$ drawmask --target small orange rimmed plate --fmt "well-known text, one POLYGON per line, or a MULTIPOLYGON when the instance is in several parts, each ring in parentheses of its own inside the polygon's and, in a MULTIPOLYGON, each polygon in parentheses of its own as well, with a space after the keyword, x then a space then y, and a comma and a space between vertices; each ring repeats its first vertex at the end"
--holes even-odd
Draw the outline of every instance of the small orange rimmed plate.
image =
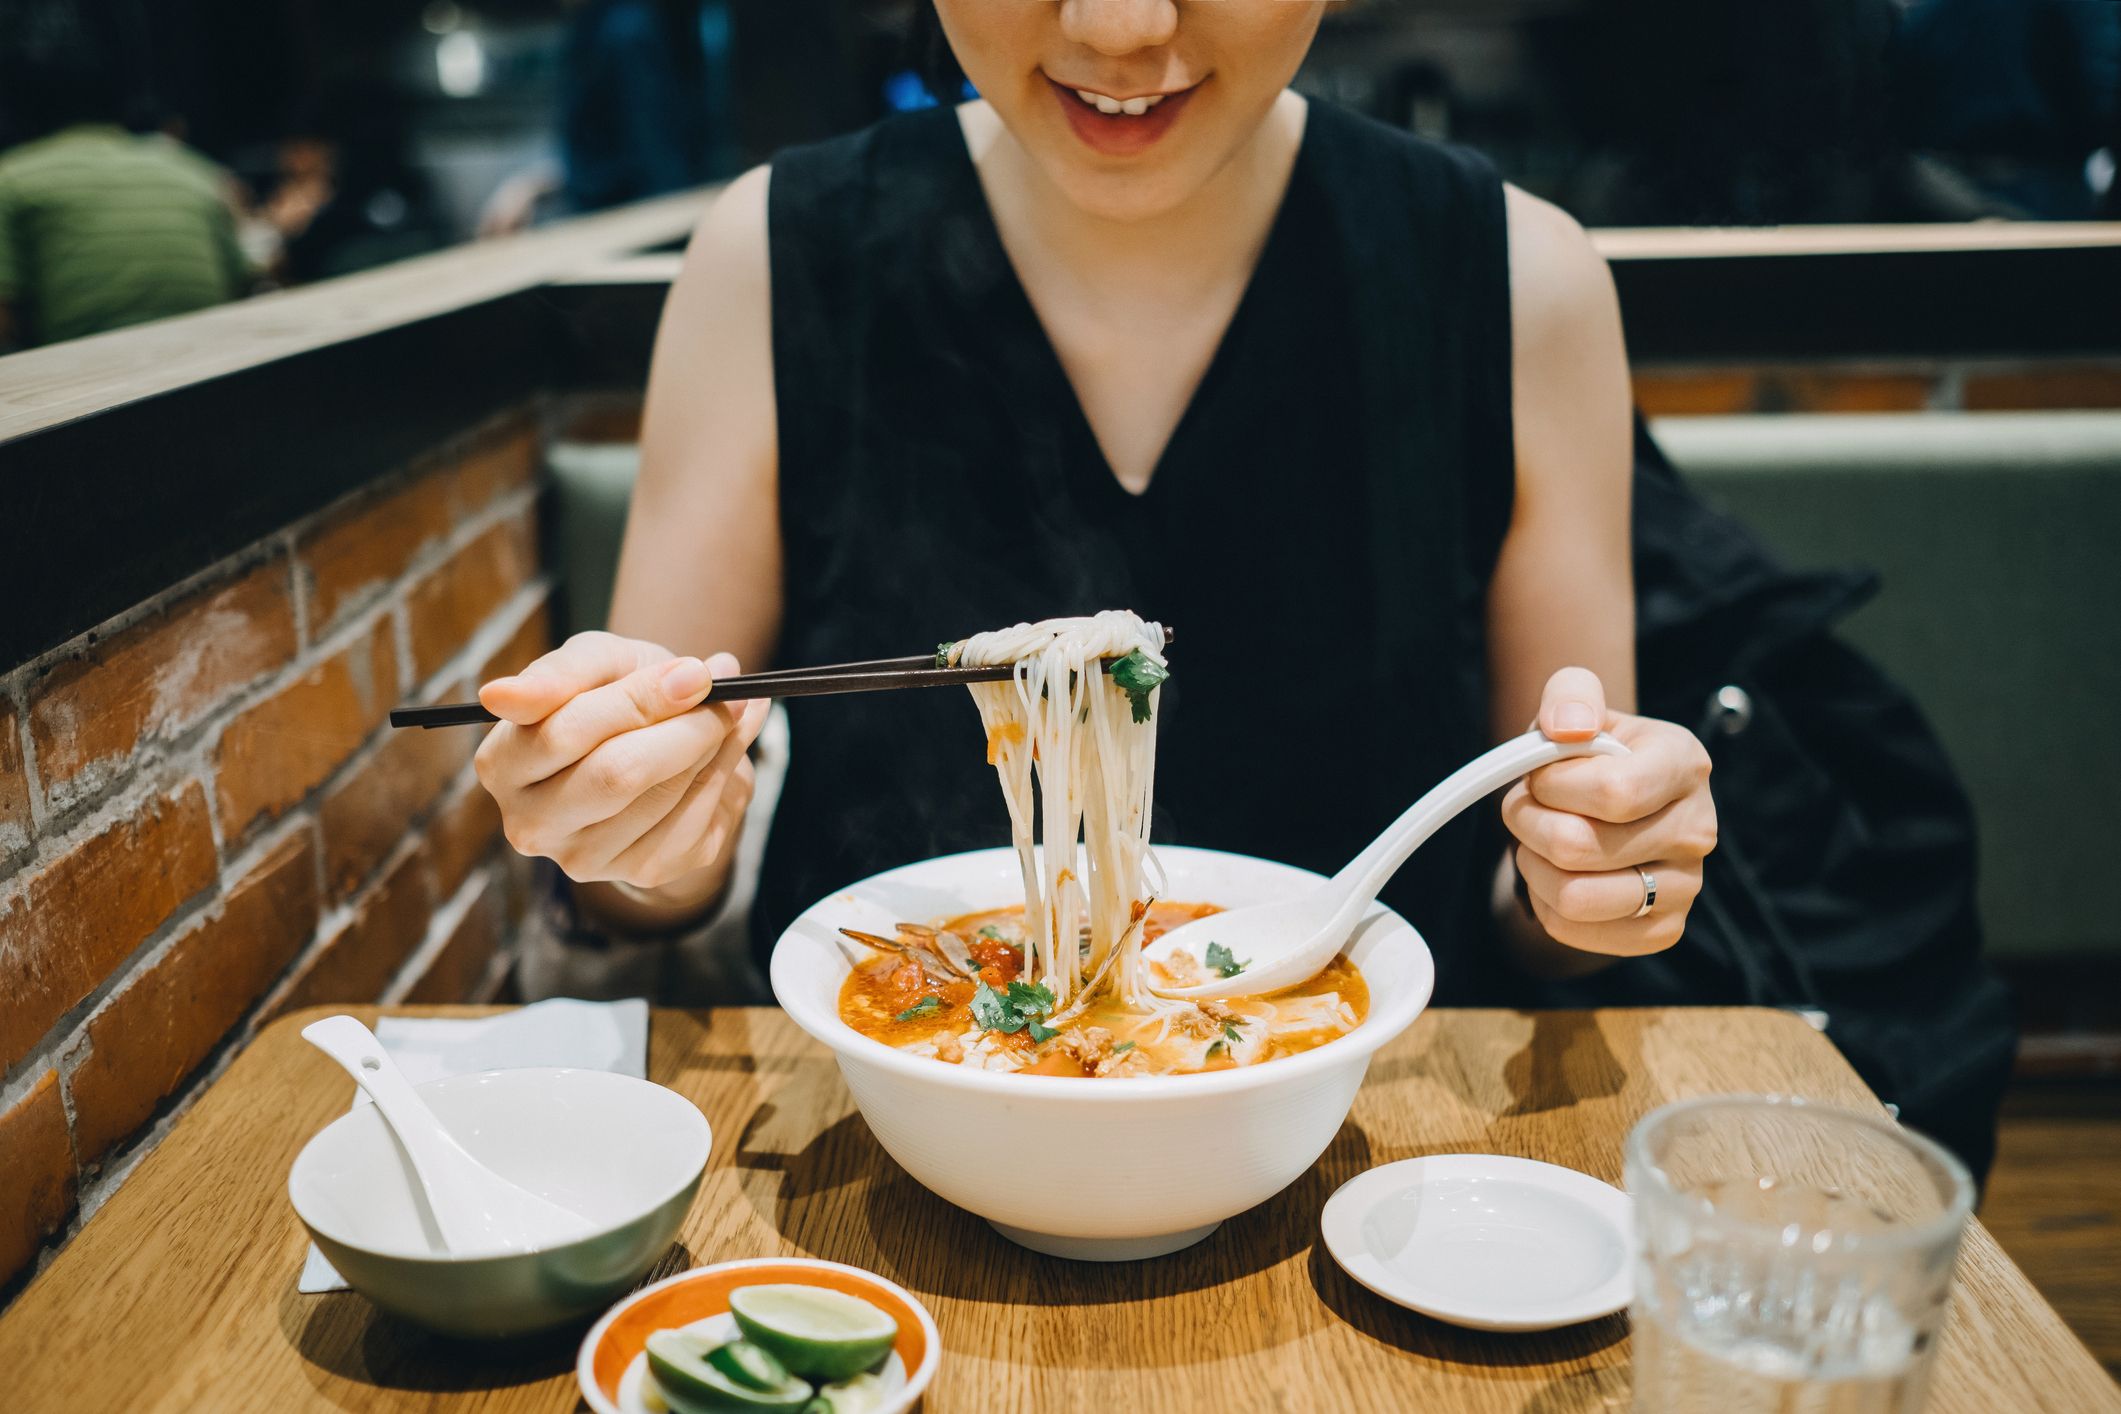
POLYGON ((644 1402, 647 1335, 661 1329, 694 1329, 711 1340, 738 1338, 728 1293, 740 1287, 770 1282, 821 1286, 870 1301, 898 1322, 897 1339, 879 1374, 889 1397, 877 1414, 901 1414, 913 1408, 932 1379, 942 1355, 939 1334, 932 1316, 916 1298, 893 1282, 857 1267, 808 1258, 764 1258, 733 1261, 695 1268, 650 1285, 620 1301, 591 1328, 581 1345, 576 1372, 582 1396, 597 1414, 655 1414, 661 1404, 644 1402))

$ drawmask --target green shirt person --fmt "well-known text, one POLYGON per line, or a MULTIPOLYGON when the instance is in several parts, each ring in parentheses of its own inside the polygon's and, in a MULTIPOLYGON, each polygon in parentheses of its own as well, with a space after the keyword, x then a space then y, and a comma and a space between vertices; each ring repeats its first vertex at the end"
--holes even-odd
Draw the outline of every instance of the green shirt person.
POLYGON ((203 308, 240 297, 250 285, 251 269, 238 244, 234 216, 211 163, 165 138, 136 136, 114 125, 80 123, 0 153, 0 349, 51 343, 203 308))

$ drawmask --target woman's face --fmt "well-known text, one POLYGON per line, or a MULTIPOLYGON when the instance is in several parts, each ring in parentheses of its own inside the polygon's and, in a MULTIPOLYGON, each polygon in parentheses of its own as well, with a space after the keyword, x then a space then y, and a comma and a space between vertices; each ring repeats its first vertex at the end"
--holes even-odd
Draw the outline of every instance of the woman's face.
POLYGON ((1297 70, 1317 30, 1324 0, 935 0, 945 31, 969 79, 1049 179, 1083 210, 1112 219, 1139 219, 1170 211, 1198 191, 1247 142, 1297 70))

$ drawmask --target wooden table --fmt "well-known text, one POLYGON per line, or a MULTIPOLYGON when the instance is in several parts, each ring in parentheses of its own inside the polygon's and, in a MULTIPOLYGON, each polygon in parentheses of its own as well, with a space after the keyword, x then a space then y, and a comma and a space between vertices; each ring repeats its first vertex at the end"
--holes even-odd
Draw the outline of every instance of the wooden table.
MULTIPOLYGON (((1542 1335, 1479 1335, 1435 1323, 1379 1300, 1345 1278, 1317 1242, 1318 1210, 1336 1185, 1374 1163, 1426 1153, 1470 1150, 1538 1157, 1619 1181, 1622 1137, 1641 1113, 1676 1096, 1775 1090, 1874 1109, 1877 1103, 1835 1050, 1796 1017, 1765 1010, 1558 1012, 1432 1011, 1376 1059, 1350 1119, 1318 1165, 1289 1189, 1184 1253, 1140 1264, 1080 1265, 1028 1254, 914 1184, 879 1148, 853 1107, 829 1053, 770 1008, 654 1014, 649 1075, 698 1102, 716 1139, 707 1180, 673 1250, 652 1276, 741 1255, 806 1254, 870 1267, 907 1286, 931 1306, 947 1348, 927 1414, 1011 1410, 1575 1411, 1626 1408, 1628 1333, 1622 1316, 1542 1335)), ((311 1012, 284 1019, 259 1037, 0 1321, 0 1402, 9 1410, 573 1410, 576 1331, 496 1351, 450 1344, 390 1321, 353 1293, 305 1296, 294 1289, 306 1239, 284 1196, 285 1174, 302 1143, 348 1104, 345 1076, 296 1036, 311 1012)), ((1978 1224, 1966 1240, 1932 1405, 1937 1414, 2121 1410, 2121 1393, 1978 1224)))

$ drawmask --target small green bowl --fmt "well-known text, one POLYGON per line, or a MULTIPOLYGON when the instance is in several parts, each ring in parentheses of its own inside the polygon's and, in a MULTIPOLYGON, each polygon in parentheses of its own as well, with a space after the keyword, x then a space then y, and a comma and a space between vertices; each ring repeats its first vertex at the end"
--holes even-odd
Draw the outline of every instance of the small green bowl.
POLYGON ((665 1086, 603 1071, 544 1068, 494 1071, 427 1082, 415 1088, 463 1147, 495 1172, 590 1219, 596 1229, 586 1237, 540 1250, 443 1252, 410 1165, 379 1112, 365 1102, 318 1133, 300 1153, 289 1176, 289 1199, 320 1249, 350 1285, 387 1312, 459 1338, 503 1338, 562 1325, 597 1312, 639 1280, 667 1250, 699 1188, 711 1146, 710 1127, 697 1107, 665 1086))

